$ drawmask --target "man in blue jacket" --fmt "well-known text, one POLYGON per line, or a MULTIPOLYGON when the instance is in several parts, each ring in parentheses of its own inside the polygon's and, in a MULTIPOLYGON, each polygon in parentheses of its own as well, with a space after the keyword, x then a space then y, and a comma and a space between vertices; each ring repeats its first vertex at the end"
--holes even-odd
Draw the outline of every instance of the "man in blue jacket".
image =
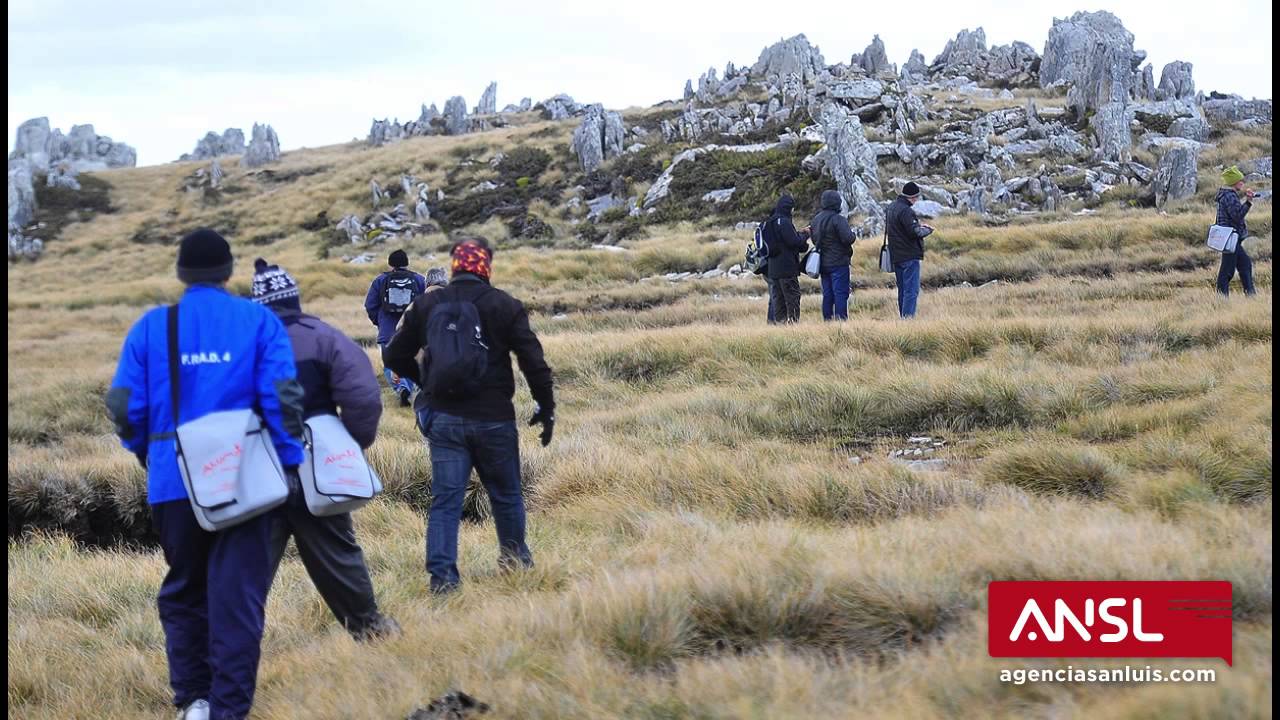
MULTIPOLYGON (((148 472, 148 499, 168 570, 157 598, 175 703, 185 719, 244 718, 252 707, 271 572, 270 541, 272 513, 211 534, 198 525, 177 466, 174 411, 170 401, 167 307, 149 310, 129 331, 105 402, 123 446, 136 456, 148 472)), ((295 469, 302 461, 302 389, 297 381, 290 338, 280 320, 267 308, 230 294, 224 288, 232 273, 233 259, 228 242, 213 230, 199 229, 182 238, 177 259, 177 276, 187 287, 178 304, 179 392, 178 422, 190 421, 216 411, 256 408, 265 423, 282 464, 295 469)))
MULTIPOLYGON (((399 321, 414 299, 425 291, 427 283, 424 277, 408 269, 409 260, 406 252, 402 249, 391 252, 388 259, 390 269, 377 276, 371 284, 366 297, 365 308, 371 322, 378 327, 377 343, 384 349, 394 335, 399 321)), ((402 407, 408 407, 416 384, 408 377, 395 374, 391 369, 384 367, 384 374, 390 387, 397 393, 402 407)))

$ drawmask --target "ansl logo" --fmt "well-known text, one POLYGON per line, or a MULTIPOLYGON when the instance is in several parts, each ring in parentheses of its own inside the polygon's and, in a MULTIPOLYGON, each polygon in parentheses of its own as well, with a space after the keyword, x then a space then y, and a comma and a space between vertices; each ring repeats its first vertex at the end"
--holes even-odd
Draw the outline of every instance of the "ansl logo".
MULTIPOLYGON (((1050 625, 1035 598, 1029 598, 1008 638, 1012 641, 1017 641, 1031 618, 1035 619, 1044 637, 1051 642, 1063 642, 1068 623, 1083 642, 1092 640, 1090 630, 1095 624, 1095 600, 1091 598, 1084 600, 1083 622, 1064 599, 1058 598, 1054 604, 1054 624, 1050 625)), ((1097 620, 1115 628, 1114 632, 1100 634, 1099 641, 1106 643, 1122 642, 1128 635, 1129 625, 1125 618, 1113 614, 1111 610, 1125 607, 1128 600, 1122 597, 1110 597, 1102 600, 1096 604, 1097 620)), ((1142 631, 1142 599, 1132 598, 1132 618, 1133 636, 1141 642, 1161 642, 1164 638, 1163 633, 1150 633, 1142 631)), ((1036 640, 1038 636, 1034 629, 1027 633, 1027 639, 1036 640)))

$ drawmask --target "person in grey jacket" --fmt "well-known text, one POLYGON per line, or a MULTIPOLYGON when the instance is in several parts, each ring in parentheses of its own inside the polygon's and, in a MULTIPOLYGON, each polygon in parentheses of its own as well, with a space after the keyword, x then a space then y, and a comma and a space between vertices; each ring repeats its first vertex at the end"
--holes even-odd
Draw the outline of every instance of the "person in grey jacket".
MULTIPOLYGON (((291 341, 303 393, 303 418, 324 414, 338 414, 345 428, 363 449, 369 447, 375 439, 382 409, 379 385, 368 355, 353 341, 331 325, 301 311, 300 294, 295 280, 283 269, 260 258, 255 263, 255 273, 251 287, 253 300, 270 308, 282 320, 291 341)), ((294 537, 303 565, 338 622, 357 640, 369 640, 399 632, 399 624, 379 611, 374 595, 372 583, 349 513, 320 517, 312 515, 306 505, 297 472, 289 472, 290 498, 275 514, 271 535, 272 577, 277 572, 290 536, 294 537)))
POLYGON ((821 210, 815 215, 810 224, 812 242, 820 253, 820 275, 823 295, 822 312, 824 320, 847 320, 847 305, 851 293, 850 268, 855 237, 845 215, 841 214, 842 200, 838 190, 825 190, 821 196, 821 210))
POLYGON ((1238 238, 1235 250, 1230 253, 1223 253, 1217 281, 1217 291, 1224 296, 1229 296, 1229 284, 1234 275, 1238 272, 1246 295, 1255 295, 1251 259, 1245 250, 1243 242, 1248 236, 1246 217, 1252 206, 1255 191, 1244 188, 1244 174, 1235 166, 1231 166, 1222 172, 1223 186, 1218 191, 1215 199, 1217 207, 1215 224, 1235 228, 1238 238), (1246 198, 1242 203, 1239 196, 1242 192, 1246 198))
POLYGON ((904 184, 902 192, 886 209, 885 218, 890 258, 897 281, 898 305, 901 318, 915 317, 920 287, 920 267, 924 252, 923 239, 933 232, 933 227, 920 222, 912 207, 920 199, 920 190, 917 184, 910 181, 904 184))

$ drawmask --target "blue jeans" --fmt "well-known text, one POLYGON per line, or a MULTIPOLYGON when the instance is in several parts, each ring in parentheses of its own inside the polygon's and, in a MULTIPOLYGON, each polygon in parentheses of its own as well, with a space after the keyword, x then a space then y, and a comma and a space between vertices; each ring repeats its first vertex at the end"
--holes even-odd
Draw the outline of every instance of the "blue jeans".
POLYGON ((426 539, 426 565, 432 592, 446 592, 455 588, 461 582, 457 566, 458 536, 466 488, 474 467, 489 497, 499 542, 499 563, 501 567, 532 566, 531 554, 525 540, 526 514, 522 493, 517 429, 514 421, 476 421, 425 409, 418 413, 419 426, 429 442, 432 470, 432 502, 428 516, 426 539))
MULTIPOLYGON (((389 387, 398 393, 402 390, 406 390, 412 393, 416 388, 416 384, 410 379, 406 377, 401 377, 398 383, 393 380, 393 372, 388 368, 384 367, 384 376, 389 387)), ((385 352, 385 344, 380 346, 385 352)))
POLYGON ((915 317, 920 287, 920 260, 910 260, 894 264, 894 270, 897 282, 898 304, 901 318, 915 317))
POLYGON ((153 520, 168 569, 157 598, 175 706, 182 708, 199 698, 209 701, 212 718, 242 718, 248 715, 254 698, 267 596, 272 577, 270 541, 274 511, 212 534, 200 528, 187 499, 151 505, 153 520))
POLYGON ((1245 295, 1255 295, 1252 270, 1252 262, 1244 247, 1242 242, 1238 242, 1234 253, 1223 253, 1220 269, 1217 280, 1217 291, 1224 296, 1229 296, 1229 283, 1238 271, 1245 295))
POLYGON ((826 268, 820 269, 820 275, 822 290, 822 313, 824 320, 840 319, 847 320, 848 310, 848 300, 851 292, 850 285, 850 267, 846 265, 841 267, 826 268))

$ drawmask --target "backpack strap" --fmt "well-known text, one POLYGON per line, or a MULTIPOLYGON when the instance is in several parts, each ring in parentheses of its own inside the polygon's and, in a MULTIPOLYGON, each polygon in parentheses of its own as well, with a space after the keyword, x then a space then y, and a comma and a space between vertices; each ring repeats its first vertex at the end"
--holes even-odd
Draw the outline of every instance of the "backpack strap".
POLYGON ((175 303, 167 308, 167 327, 168 361, 170 388, 170 396, 175 432, 179 423, 179 401, 180 397, 179 380, 179 351, 178 334, 179 306, 175 303))

